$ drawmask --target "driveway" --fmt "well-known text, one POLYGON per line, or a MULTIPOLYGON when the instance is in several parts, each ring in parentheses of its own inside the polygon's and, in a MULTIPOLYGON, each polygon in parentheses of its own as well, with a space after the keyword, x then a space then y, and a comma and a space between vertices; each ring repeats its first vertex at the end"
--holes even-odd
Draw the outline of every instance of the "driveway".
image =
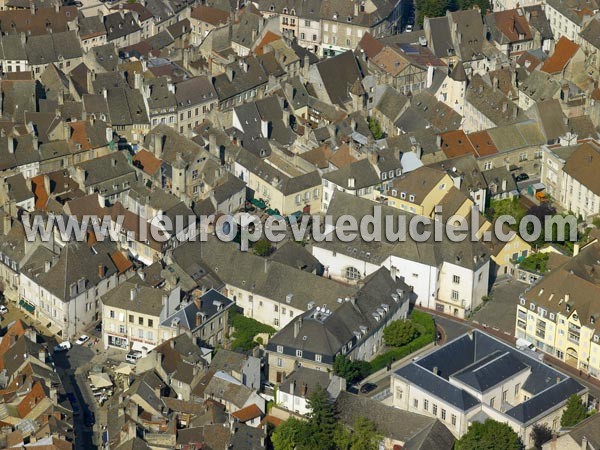
POLYGON ((490 293, 491 299, 487 302, 472 316, 471 320, 484 326, 513 335, 514 335, 515 319, 519 295, 527 289, 528 285, 519 282, 511 278, 503 278, 494 284, 490 293))

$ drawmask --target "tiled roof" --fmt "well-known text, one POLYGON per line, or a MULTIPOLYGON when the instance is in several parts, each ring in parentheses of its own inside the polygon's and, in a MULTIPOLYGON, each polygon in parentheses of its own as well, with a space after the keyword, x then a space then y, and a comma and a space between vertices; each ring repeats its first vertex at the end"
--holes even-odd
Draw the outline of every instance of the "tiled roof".
POLYGON ((545 61, 541 69, 542 71, 553 74, 563 71, 566 66, 580 48, 577 44, 564 36, 562 36, 556 44, 553 54, 545 61))

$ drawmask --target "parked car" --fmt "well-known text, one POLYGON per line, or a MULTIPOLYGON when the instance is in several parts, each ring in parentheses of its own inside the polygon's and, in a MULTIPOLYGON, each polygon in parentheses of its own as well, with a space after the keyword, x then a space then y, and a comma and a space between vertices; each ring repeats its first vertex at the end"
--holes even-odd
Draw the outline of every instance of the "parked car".
POLYGON ((71 349, 72 345, 69 341, 63 341, 54 347, 54 352, 62 352, 71 349))
POLYGON ((406 26, 405 31, 405 32, 409 33, 413 31, 413 26, 414 25, 410 24, 406 26))
POLYGON ((360 389, 360 393, 365 394, 370 392, 377 388, 377 385, 373 383, 366 383, 362 385, 360 389))
POLYGON ((130 363, 134 364, 142 357, 142 353, 139 351, 131 351, 133 352, 129 352, 126 356, 126 361, 130 363))
POLYGON ((0 305, 0 314, 4 315, 4 314, 8 313, 8 308, 4 305, 0 305))
POLYGON ((518 182, 525 181, 529 179, 529 175, 525 173, 521 173, 515 177, 515 180, 518 182))
POLYGON ((102 331, 102 323, 101 321, 97 323, 95 327, 95 331, 100 332, 102 331))
POLYGON ((67 397, 71 405, 73 412, 74 415, 78 415, 80 414, 80 410, 78 402, 74 394, 73 393, 69 393, 68 392, 67 397))
POLYGON ((78 345, 82 345, 88 341, 90 339, 89 336, 85 335, 81 335, 77 340, 75 343, 78 345))
POLYGON ((84 416, 84 424, 89 427, 92 427, 95 423, 95 415, 93 412, 89 411, 85 411, 84 416))

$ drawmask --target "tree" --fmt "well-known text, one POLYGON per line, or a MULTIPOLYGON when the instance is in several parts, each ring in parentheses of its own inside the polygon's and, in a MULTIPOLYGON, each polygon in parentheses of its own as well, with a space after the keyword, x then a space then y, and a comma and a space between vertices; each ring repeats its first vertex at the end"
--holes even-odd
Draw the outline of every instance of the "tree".
POLYGON ((332 450, 334 447, 334 437, 336 433, 337 423, 335 417, 333 405, 327 392, 322 387, 319 386, 310 394, 307 402, 310 412, 308 415, 308 438, 306 442, 302 447, 318 450, 332 450))
POLYGON ((561 421, 561 426, 566 427, 571 427, 576 425, 587 417, 587 412, 586 408, 583 404, 578 396, 574 394, 568 399, 566 407, 562 414, 561 421))
POLYGON ((381 437, 378 433, 374 423, 366 418, 364 417, 360 417, 354 422, 353 432, 351 438, 351 443, 350 450, 378 450, 381 437))
POLYGON ((466 434, 455 443, 455 450, 478 450, 482 449, 505 450, 523 450, 523 445, 519 436, 509 425, 495 421, 491 419, 487 419, 484 423, 474 422, 469 428, 466 434))
POLYGON ((272 250, 272 246, 270 242, 265 238, 262 238, 257 241, 256 242, 253 247, 253 250, 256 255, 265 257, 269 255, 270 254, 272 250))
POLYGON ((541 449, 543 444, 551 440, 553 435, 552 430, 545 424, 535 424, 532 428, 531 435, 530 433, 532 439, 534 443, 534 447, 537 449, 541 449))
POLYGON ((370 373, 371 369, 369 362, 363 361, 351 361, 345 355, 338 354, 334 361, 333 368, 334 374, 335 374, 345 379, 349 383, 353 383, 362 379, 370 373))
POLYGON ((271 440, 274 450, 293 450, 306 439, 307 433, 307 423, 298 419, 291 417, 276 428, 271 437, 271 440))
POLYGON ((419 332, 415 325, 410 320, 396 320, 384 329, 383 333, 386 345, 390 346, 399 347, 404 346, 419 336, 419 332))

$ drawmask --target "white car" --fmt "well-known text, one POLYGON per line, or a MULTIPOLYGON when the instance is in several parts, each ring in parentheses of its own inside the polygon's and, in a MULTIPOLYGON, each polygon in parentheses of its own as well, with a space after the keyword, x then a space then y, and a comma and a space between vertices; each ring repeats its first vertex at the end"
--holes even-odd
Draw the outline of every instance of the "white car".
POLYGON ((82 345, 88 341, 90 339, 89 336, 85 335, 81 335, 77 340, 75 343, 78 345, 82 345))
POLYGON ((126 361, 133 364, 136 364, 137 360, 141 358, 142 358, 142 352, 138 351, 132 351, 126 355, 126 361))
POLYGON ((405 31, 405 32, 409 33, 413 31, 413 26, 414 25, 410 24, 406 26, 405 31))
POLYGON ((8 308, 4 305, 0 305, 0 314, 4 315, 4 314, 8 313, 8 308))

